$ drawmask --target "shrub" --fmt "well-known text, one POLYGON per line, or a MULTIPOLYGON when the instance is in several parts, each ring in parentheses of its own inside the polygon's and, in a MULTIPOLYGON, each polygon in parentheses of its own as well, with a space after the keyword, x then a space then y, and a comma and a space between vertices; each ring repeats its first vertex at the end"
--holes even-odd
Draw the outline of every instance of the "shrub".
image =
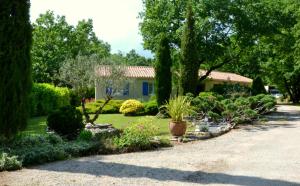
POLYGON ((30 107, 31 115, 34 116, 48 115, 50 112, 61 107, 65 106, 70 105, 70 92, 68 88, 56 87, 50 84, 43 83, 41 84, 37 83, 33 85, 32 91, 30 95, 30 107))
POLYGON ((92 139, 93 135, 91 131, 87 130, 82 130, 79 135, 78 138, 80 140, 86 141, 90 141, 92 139))
MULTIPOLYGON (((53 134, 49 134, 45 135, 25 136, 20 136, 10 143, 5 144, 1 146, 0 151, 6 152, 8 154, 7 157, 9 156, 14 157, 12 162, 17 160, 23 164, 24 166, 33 165, 60 160, 66 159, 70 157, 74 157, 93 154, 97 153, 99 151, 103 150, 103 146, 100 142, 92 141, 84 141, 80 140, 67 142, 63 140, 60 136, 53 134)), ((3 160, 2 162, 0 158, 0 168, 3 164, 3 160)), ((7 160, 11 159, 5 158, 7 160)), ((1 153, 0 156, 1 159, 1 153)))
POLYGON ((50 114, 47 119, 47 124, 50 129, 55 131, 58 134, 68 139, 72 139, 76 138, 79 133, 84 127, 82 116, 81 112, 75 108, 71 106, 67 106, 59 109, 50 114))
POLYGON ((158 106, 156 101, 155 100, 153 101, 149 101, 145 103, 144 104, 144 114, 147 115, 156 115, 158 112, 158 106))
MULTIPOLYGON (((120 108, 124 100, 112 100, 103 108, 102 113, 103 114, 110 114, 119 113, 120 108)), ((95 102, 87 103, 86 106, 86 110, 88 114, 95 114, 96 112, 99 108, 104 102, 104 100, 98 100, 95 102)), ((81 107, 76 107, 81 111, 82 113, 82 109, 81 107)))
POLYGON ((139 113, 143 111, 144 107, 144 106, 140 101, 132 99, 129 99, 124 102, 120 108, 120 112, 125 115, 128 116, 138 115, 139 113))
POLYGON ((178 122, 183 121, 183 117, 193 112, 191 105, 191 103, 188 97, 182 96, 181 96, 174 98, 170 99, 168 103, 161 108, 165 108, 167 113, 168 113, 172 120, 173 121, 178 122))
POLYGON ((153 121, 147 118, 145 119, 140 121, 126 128, 125 129, 121 136, 117 138, 115 138, 114 143, 115 143, 117 147, 121 149, 126 148, 127 151, 144 150, 151 148, 151 140, 158 132, 158 128, 154 125, 153 121))
POLYGON ((2 153, 0 157, 0 172, 3 171, 17 170, 22 168, 22 162, 20 162, 17 158, 17 156, 10 156, 6 153, 2 153))
POLYGON ((222 107, 220 103, 220 102, 223 98, 222 96, 212 92, 201 92, 198 97, 192 98, 190 94, 191 104, 194 107, 195 111, 202 114, 202 115, 206 115, 211 111, 216 113, 219 114, 222 112, 222 107))

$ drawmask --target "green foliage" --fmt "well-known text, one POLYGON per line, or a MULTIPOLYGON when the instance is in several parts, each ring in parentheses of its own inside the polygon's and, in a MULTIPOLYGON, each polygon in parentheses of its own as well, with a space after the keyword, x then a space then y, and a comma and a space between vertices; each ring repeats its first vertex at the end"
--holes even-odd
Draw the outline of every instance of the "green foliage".
POLYGON ((65 106, 53 112, 48 116, 47 121, 47 125, 50 129, 55 131, 58 134, 68 139, 75 139, 80 132, 84 127, 83 120, 81 112, 74 107, 70 106, 65 106))
MULTIPOLYGON (((120 107, 121 107, 124 100, 112 100, 103 108, 102 113, 103 114, 112 114, 119 113, 120 107)), ((96 112, 99 108, 104 102, 104 100, 98 100, 95 102, 91 102, 86 104, 86 110, 88 114, 95 114, 96 112)), ((80 107, 76 107, 81 111, 82 111, 82 108, 80 107)))
POLYGON ((261 78, 259 76, 257 77, 253 80, 253 81, 251 89, 251 93, 252 95, 265 94, 267 93, 264 87, 264 84, 261 78))
POLYGON ((184 29, 181 41, 181 50, 180 69, 181 67, 180 91, 181 95, 185 95, 187 93, 195 93, 198 81, 199 74, 198 73, 200 65, 198 59, 198 52, 197 39, 195 27, 195 20, 193 11, 192 6, 190 3, 187 9, 186 22, 184 26, 184 29))
POLYGON ((0 157, 0 172, 3 171, 8 171, 17 170, 22 168, 22 162, 20 162, 17 158, 17 156, 10 156, 6 153, 2 153, 0 157))
POLYGON ((65 16, 55 16, 53 12, 47 11, 45 14, 41 14, 37 20, 33 24, 34 31, 33 32, 33 44, 31 54, 32 54, 33 70, 33 78, 35 82, 45 82, 57 84, 61 83, 58 77, 58 73, 61 66, 66 59, 73 58, 80 54, 84 56, 88 56, 95 55, 100 58, 109 56, 110 46, 97 38, 97 37, 93 30, 93 24, 92 20, 85 20, 79 21, 75 27, 67 23, 65 16))
POLYGON ((182 96, 178 96, 180 97, 171 98, 167 104, 162 107, 163 108, 165 108, 167 113, 169 114, 172 120, 173 121, 178 122, 183 121, 183 117, 193 112, 191 105, 191 103, 188 97, 182 96))
POLYGON ((110 58, 111 62, 112 61, 116 64, 120 64, 124 65, 125 64, 131 66, 152 66, 153 64, 153 59, 149 58, 145 58, 145 57, 140 55, 133 49, 134 50, 130 50, 125 56, 122 52, 114 53, 116 54, 111 54, 109 58, 110 58))
POLYGON ((137 115, 141 112, 143 111, 144 107, 144 106, 140 101, 132 99, 128 99, 130 100, 126 100, 123 104, 122 102, 122 106, 121 106, 119 111, 123 114, 127 116, 137 115))
POLYGON ((155 90, 158 107, 164 104, 169 100, 172 88, 172 75, 171 73, 172 61, 170 53, 170 49, 169 42, 166 36, 163 34, 157 48, 156 56, 155 69, 155 90))
POLYGON ((250 91, 251 91, 250 87, 241 85, 239 84, 231 84, 225 83, 223 84, 218 84, 214 85, 214 86, 211 91, 221 95, 225 97, 226 98, 233 98, 244 97, 250 96, 250 91))
POLYGON ((30 1, 13 1, 5 0, 1 1, 0 10, 1 14, 0 25, 0 75, 1 73, 0 83, 0 137, 11 138, 15 136, 18 132, 26 127, 29 114, 29 106, 28 99, 32 83, 31 78, 31 66, 30 53, 32 38, 31 36, 32 30, 29 17, 30 1))
POLYGON ((189 98, 191 99, 191 104, 194 108, 195 111, 204 115, 208 114, 211 111, 220 114, 222 110, 222 107, 220 102, 223 98, 222 96, 212 92, 201 92, 198 96, 194 98, 193 97, 189 98))
POLYGON ((82 130, 79 135, 78 138, 79 140, 86 141, 90 141, 92 139, 93 135, 91 131, 87 130, 82 130))
MULTIPOLYGON (((74 58, 70 58, 65 60, 61 65, 60 63, 59 74, 59 79, 62 84, 65 84, 72 88, 72 89, 77 96, 81 99, 79 99, 80 101, 83 97, 90 98, 90 94, 91 90, 94 90, 96 77, 95 74, 95 68, 100 65, 102 61, 96 56, 95 55, 91 56, 85 56, 79 55, 74 58)), ((91 95, 94 97, 94 94, 91 95)))
POLYGON ((144 115, 156 115, 158 112, 158 105, 156 101, 154 100, 150 101, 149 101, 145 103, 144 104, 144 115))
POLYGON ((20 165, 18 168, 22 165, 17 162, 22 162, 23 166, 33 165, 60 160, 66 159, 71 157, 75 157, 93 154, 102 149, 103 145, 101 143, 93 141, 82 141, 80 140, 67 142, 63 140, 60 136, 53 134, 49 134, 43 135, 20 136, 14 140, 1 146, 0 151, 6 152, 10 156, 12 157, 12 162, 15 162, 16 165, 20 165))
POLYGON ((117 147, 123 149, 124 147, 127 151, 142 150, 150 149, 151 147, 151 140, 154 136, 158 134, 158 129, 153 122, 154 121, 147 118, 146 119, 138 121, 138 122, 126 128, 125 128, 123 132, 119 138, 115 138, 114 143, 115 143, 117 147))
POLYGON ((34 116, 40 116, 49 114, 52 111, 61 107, 65 106, 70 105, 70 92, 68 88, 60 87, 56 87, 50 84, 42 83, 34 83, 33 86, 30 96, 31 115, 34 116))

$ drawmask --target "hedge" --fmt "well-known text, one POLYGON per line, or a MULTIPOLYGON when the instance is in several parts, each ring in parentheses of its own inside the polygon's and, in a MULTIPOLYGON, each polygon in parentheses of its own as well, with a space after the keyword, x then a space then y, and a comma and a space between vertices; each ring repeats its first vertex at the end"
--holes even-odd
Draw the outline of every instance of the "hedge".
POLYGON ((62 87, 56 87, 50 84, 42 83, 35 83, 33 86, 32 91, 30 97, 30 110, 31 116, 41 116, 49 114, 52 111, 61 107, 65 106, 70 105, 70 92, 68 88, 62 87))

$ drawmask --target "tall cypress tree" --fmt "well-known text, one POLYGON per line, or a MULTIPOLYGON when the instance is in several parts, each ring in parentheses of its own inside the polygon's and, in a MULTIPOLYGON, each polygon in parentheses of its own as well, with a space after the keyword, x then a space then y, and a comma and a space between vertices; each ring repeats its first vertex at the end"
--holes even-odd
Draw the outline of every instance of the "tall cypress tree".
POLYGON ((252 95, 265 94, 267 93, 262 80, 260 77, 261 76, 258 76, 253 80, 251 89, 252 93, 252 95))
POLYGON ((155 71, 155 83, 156 97, 158 105, 159 106, 163 105, 167 100, 168 102, 171 93, 172 85, 172 77, 171 70, 172 62, 170 53, 170 49, 169 42, 165 34, 162 34, 161 37, 157 50, 156 56, 155 71))
POLYGON ((0 3, 0 77, 0 137, 10 138, 26 127, 28 116, 28 99, 31 86, 31 72, 30 51, 32 39, 32 31, 29 16, 30 0, 1 0, 0 3))
POLYGON ((195 23, 194 14, 192 9, 191 2, 188 3, 187 9, 186 20, 182 37, 181 42, 181 53, 180 66, 181 70, 180 89, 180 93, 181 95, 185 95, 187 93, 191 93, 195 94, 197 86, 198 78, 199 65, 198 58, 198 53, 197 40, 195 30, 195 23))

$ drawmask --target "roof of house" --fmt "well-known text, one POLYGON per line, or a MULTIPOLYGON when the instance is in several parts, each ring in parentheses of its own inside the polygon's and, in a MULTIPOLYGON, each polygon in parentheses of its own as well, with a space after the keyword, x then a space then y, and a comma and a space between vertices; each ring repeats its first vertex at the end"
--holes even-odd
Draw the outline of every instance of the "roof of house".
MULTIPOLYGON (((125 76, 129 78, 154 78, 155 74, 154 68, 153 67, 145 66, 125 66, 125 76)), ((245 83, 252 83, 252 79, 233 73, 223 72, 216 71, 212 71, 208 77, 208 79, 219 81, 227 81, 245 83)), ((109 66, 103 66, 98 69, 97 70, 98 75, 106 75, 108 72, 107 67, 109 66)), ((199 70, 199 76, 201 76, 205 74, 207 72, 204 70, 199 70)))

